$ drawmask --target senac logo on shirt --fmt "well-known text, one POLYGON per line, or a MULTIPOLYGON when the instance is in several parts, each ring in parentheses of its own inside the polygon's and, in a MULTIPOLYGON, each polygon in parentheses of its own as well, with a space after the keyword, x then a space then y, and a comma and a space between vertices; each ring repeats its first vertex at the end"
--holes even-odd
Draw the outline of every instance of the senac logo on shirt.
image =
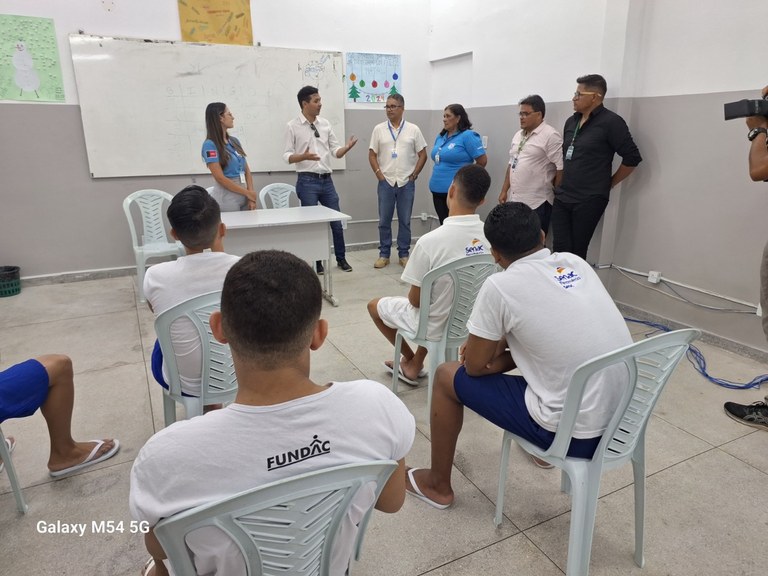
POLYGON ((217 158, 218 156, 217 151, 215 150, 210 150, 206 151, 206 157, 209 158, 217 158))
POLYGON ((480 239, 474 238, 469 245, 465 247, 465 256, 468 256, 480 254, 485 254, 485 247, 483 243, 480 239))
POLYGON ((582 277, 577 274, 574 270, 564 267, 557 267, 555 275, 553 277, 557 283, 566 289, 573 288, 576 284, 582 280, 582 277))

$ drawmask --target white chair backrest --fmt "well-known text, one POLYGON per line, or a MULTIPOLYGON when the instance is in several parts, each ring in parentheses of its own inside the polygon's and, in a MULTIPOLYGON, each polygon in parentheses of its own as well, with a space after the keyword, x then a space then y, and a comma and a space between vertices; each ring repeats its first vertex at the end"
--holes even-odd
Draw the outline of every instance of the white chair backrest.
POLYGON ((169 394, 181 397, 181 386, 178 366, 171 338, 171 326, 177 319, 188 318, 196 327, 201 340, 202 363, 201 400, 203 405, 232 401, 237 391, 237 381, 229 345, 218 342, 211 332, 209 321, 211 313, 220 309, 221 291, 215 291, 186 301, 158 315, 155 321, 155 330, 163 355, 163 364, 168 376, 169 394))
POLYGON ((126 197, 123 203, 123 208, 129 224, 134 247, 157 243, 166 244, 173 241, 168 238, 164 221, 164 211, 163 206, 170 203, 173 197, 164 191, 152 189, 145 189, 133 193, 126 197), (141 215, 143 230, 142 237, 138 238, 131 209, 133 202, 138 206, 141 215))
POLYGON ((300 475, 242 492, 220 501, 185 511, 160 521, 154 530, 177 576, 196 576, 191 554, 185 543, 185 537, 190 532, 205 526, 215 526, 226 533, 236 544, 246 561, 249 575, 267 574, 328 576, 331 554, 340 524, 347 514, 351 502, 360 489, 372 482, 376 483, 375 495, 377 499, 388 478, 397 467, 396 461, 380 461, 345 465, 300 475))
POLYGON ((554 440, 546 454, 564 459, 568 449, 586 385, 592 375, 606 367, 621 364, 625 365, 629 376, 622 396, 615 412, 592 459, 602 457, 605 463, 626 459, 627 455, 631 454, 669 377, 688 348, 689 343, 700 336, 700 331, 693 329, 685 329, 659 335, 633 344, 591 360, 578 367, 571 380, 566 397, 563 411, 554 440))
POLYGON ((416 339, 426 339, 427 335, 428 319, 433 284, 440 278, 447 275, 452 279, 454 293, 451 307, 444 330, 443 338, 448 348, 460 346, 467 338, 468 334, 466 323, 472 311, 478 293, 486 278, 499 270, 491 254, 480 254, 457 259, 430 271, 423 277, 420 296, 420 312, 419 325, 416 334, 416 339))
POLYGON ((262 188, 259 193, 259 202, 263 208, 286 208, 290 207, 291 194, 296 195, 296 191, 295 186, 283 183, 273 183, 262 188), (268 197, 271 205, 268 206, 267 199, 268 197))

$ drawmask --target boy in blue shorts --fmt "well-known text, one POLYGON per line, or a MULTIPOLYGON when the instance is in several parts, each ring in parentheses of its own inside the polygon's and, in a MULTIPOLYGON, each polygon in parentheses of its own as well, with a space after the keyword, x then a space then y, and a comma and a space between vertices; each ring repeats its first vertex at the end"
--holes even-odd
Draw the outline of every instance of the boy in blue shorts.
MULTIPOLYGON (((448 507, 455 500, 450 480, 457 438, 462 426, 464 405, 491 422, 545 449, 551 445, 560 419, 569 383, 576 368, 583 362, 633 343, 622 316, 592 267, 581 258, 569 253, 551 253, 544 245, 544 236, 537 214, 524 203, 511 202, 496 206, 485 221, 484 231, 496 261, 505 270, 488 278, 482 287, 467 325, 469 336, 463 354, 463 362, 444 363, 436 371, 432 401, 431 434, 431 468, 408 470, 409 493, 439 509, 448 507), (505 374, 517 366, 523 376, 505 374)), ((613 384, 628 377, 622 364, 598 372, 586 387, 569 452, 572 457, 591 458, 620 399, 622 387, 613 384)))
MULTIPOLYGON (((172 236, 183 244, 186 254, 176 260, 157 264, 147 270, 144 282, 144 293, 150 308, 156 316, 190 299, 212 292, 221 290, 227 272, 240 257, 224 253, 223 241, 226 231, 225 225, 221 222, 220 207, 214 198, 202 187, 190 184, 174 196, 167 211, 172 236)), ((171 340, 176 354, 183 394, 189 396, 199 396, 201 383, 201 344, 196 327, 187 319, 178 319, 171 327, 171 340)), ((157 382, 167 389, 167 376, 163 366, 163 356, 157 341, 152 354, 152 373, 157 382)))
MULTIPOLYGON (((85 442, 75 442, 71 435, 71 421, 74 398, 73 370, 71 359, 64 355, 45 355, 10 367, 0 373, 0 422, 12 418, 20 418, 32 415, 40 408, 47 425, 50 438, 49 473, 54 478, 63 477, 108 459, 118 452, 120 444, 115 438, 85 442)), ((10 453, 15 447, 15 439, 9 436, 6 441, 10 453)), ((0 472, 5 467, 0 461, 0 472)))

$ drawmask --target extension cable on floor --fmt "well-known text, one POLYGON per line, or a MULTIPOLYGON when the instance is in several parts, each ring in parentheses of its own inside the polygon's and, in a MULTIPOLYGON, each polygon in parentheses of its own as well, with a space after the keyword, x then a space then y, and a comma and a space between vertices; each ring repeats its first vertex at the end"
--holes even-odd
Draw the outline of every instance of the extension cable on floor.
MULTIPOLYGON (((701 375, 711 382, 727 389, 740 390, 759 388, 763 383, 768 382, 768 374, 761 375, 746 383, 740 383, 714 377, 708 373, 706 360, 703 354, 698 348, 690 344, 686 355, 688 360, 701 375)), ((646 325, 652 328, 656 331, 670 332, 672 328, 658 323, 625 317, 625 321, 646 325)))

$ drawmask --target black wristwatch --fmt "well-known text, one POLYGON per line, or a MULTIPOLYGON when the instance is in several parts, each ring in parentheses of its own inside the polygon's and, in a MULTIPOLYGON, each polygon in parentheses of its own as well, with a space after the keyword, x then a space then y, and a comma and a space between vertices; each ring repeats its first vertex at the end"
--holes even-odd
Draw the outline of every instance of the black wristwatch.
POLYGON ((756 127, 749 131, 748 135, 748 139, 749 141, 753 141, 760 133, 765 134, 768 136, 768 129, 764 127, 756 127))

